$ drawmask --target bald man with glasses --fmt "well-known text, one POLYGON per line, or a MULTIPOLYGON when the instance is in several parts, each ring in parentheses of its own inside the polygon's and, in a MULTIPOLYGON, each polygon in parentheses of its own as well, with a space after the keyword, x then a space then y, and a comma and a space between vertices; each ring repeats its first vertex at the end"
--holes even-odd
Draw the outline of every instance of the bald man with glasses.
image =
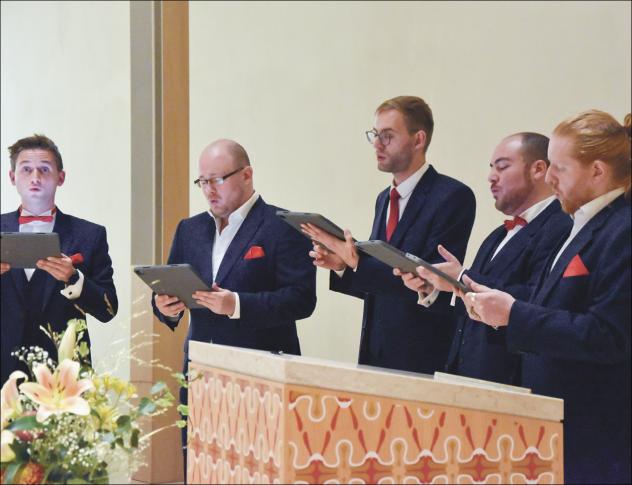
MULTIPOLYGON (((295 321, 311 316, 316 304, 315 269, 308 254, 311 243, 276 216, 277 207, 267 204, 254 189, 253 170, 246 152, 242 146, 231 140, 217 140, 204 149, 199 160, 199 176, 194 182, 202 191, 209 204, 209 210, 181 221, 176 230, 168 260, 169 264, 189 263, 212 289, 194 293, 193 298, 204 308, 190 310, 190 324, 185 343, 184 373, 188 367, 188 342, 192 340, 300 355, 300 348, 295 321)), ((185 311, 184 303, 169 295, 155 295, 153 300, 154 314, 173 330, 177 326, 185 311)), ((186 390, 182 390, 181 401, 186 404, 186 390)), ((186 443, 186 429, 182 441, 186 443)))

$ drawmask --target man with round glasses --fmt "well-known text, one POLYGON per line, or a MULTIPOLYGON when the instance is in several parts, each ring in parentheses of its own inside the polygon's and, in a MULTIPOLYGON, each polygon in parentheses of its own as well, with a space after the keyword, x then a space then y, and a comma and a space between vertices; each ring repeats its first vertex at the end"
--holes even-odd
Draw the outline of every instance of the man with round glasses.
MULTIPOLYGON (((475 214, 475 200, 473 192, 462 183, 437 172, 427 161, 426 154, 432 137, 434 125, 431 109, 420 97, 400 96, 383 102, 377 109, 374 128, 365 134, 375 150, 378 170, 393 174, 392 185, 378 195, 370 238, 384 240, 402 251, 411 253, 431 262, 443 261, 436 249, 440 242, 460 258, 464 257, 475 214)), ((332 250, 315 245, 311 253, 316 265, 331 270, 330 289, 364 299, 364 308, 359 363, 416 372, 431 373, 444 368, 456 323, 447 298, 431 291, 425 298, 421 307, 417 304, 418 297, 409 291, 389 267, 370 257, 358 254, 350 232, 346 231, 347 240, 343 242, 308 224, 305 232, 332 250)))

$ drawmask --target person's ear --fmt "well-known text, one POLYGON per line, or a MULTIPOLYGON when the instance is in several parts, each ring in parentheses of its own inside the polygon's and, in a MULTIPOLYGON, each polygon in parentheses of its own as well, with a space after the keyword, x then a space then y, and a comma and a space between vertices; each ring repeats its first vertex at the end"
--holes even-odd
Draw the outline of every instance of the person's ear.
POLYGON ((64 172, 63 170, 59 172, 59 176, 57 184, 57 186, 61 186, 64 184, 65 180, 65 170, 64 172))
POLYGON ((535 161, 531 163, 530 170, 531 176, 533 180, 538 181, 542 181, 545 179, 548 168, 546 161, 540 159, 535 161))
POLYGON ((252 181, 253 175, 253 171, 252 166, 246 166, 243 170, 243 176, 245 181, 252 181))
POLYGON ((591 174, 593 179, 602 179, 608 172, 608 166, 603 161, 599 160, 595 160, 592 165, 592 169, 591 174))
POLYGON ((419 149, 423 151, 425 150, 427 138, 426 132, 424 130, 420 130, 416 132, 415 137, 415 143, 414 148, 419 149))
POLYGON ((15 177, 15 172, 13 170, 9 170, 9 177, 11 181, 12 185, 16 186, 15 177))

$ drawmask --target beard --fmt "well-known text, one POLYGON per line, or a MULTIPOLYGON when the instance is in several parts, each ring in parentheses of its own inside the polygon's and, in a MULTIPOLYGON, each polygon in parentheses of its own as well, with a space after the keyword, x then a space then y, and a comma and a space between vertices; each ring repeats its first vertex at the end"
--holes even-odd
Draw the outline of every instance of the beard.
POLYGON ((412 145, 407 144, 397 152, 387 157, 387 159, 382 162, 378 162, 378 170, 382 172, 393 173, 398 173, 406 171, 410 166, 413 160, 413 154, 412 145))
POLYGON ((514 213, 524 202, 534 190, 534 185, 528 179, 524 185, 519 188, 513 190, 502 198, 502 196, 495 200, 495 208, 504 214, 509 215, 519 215, 514 213))
POLYGON ((567 215, 572 215, 584 204, 576 200, 568 199, 562 199, 558 197, 562 209, 567 215))

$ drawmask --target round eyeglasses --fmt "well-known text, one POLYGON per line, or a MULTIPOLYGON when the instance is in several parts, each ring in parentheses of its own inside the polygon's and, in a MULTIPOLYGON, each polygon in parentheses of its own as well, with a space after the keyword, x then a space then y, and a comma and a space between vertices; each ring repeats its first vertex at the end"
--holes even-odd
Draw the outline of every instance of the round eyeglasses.
POLYGON ((368 142, 373 144, 377 138, 383 146, 387 146, 394 137, 393 133, 387 132, 378 133, 377 130, 373 129, 365 132, 368 142))

